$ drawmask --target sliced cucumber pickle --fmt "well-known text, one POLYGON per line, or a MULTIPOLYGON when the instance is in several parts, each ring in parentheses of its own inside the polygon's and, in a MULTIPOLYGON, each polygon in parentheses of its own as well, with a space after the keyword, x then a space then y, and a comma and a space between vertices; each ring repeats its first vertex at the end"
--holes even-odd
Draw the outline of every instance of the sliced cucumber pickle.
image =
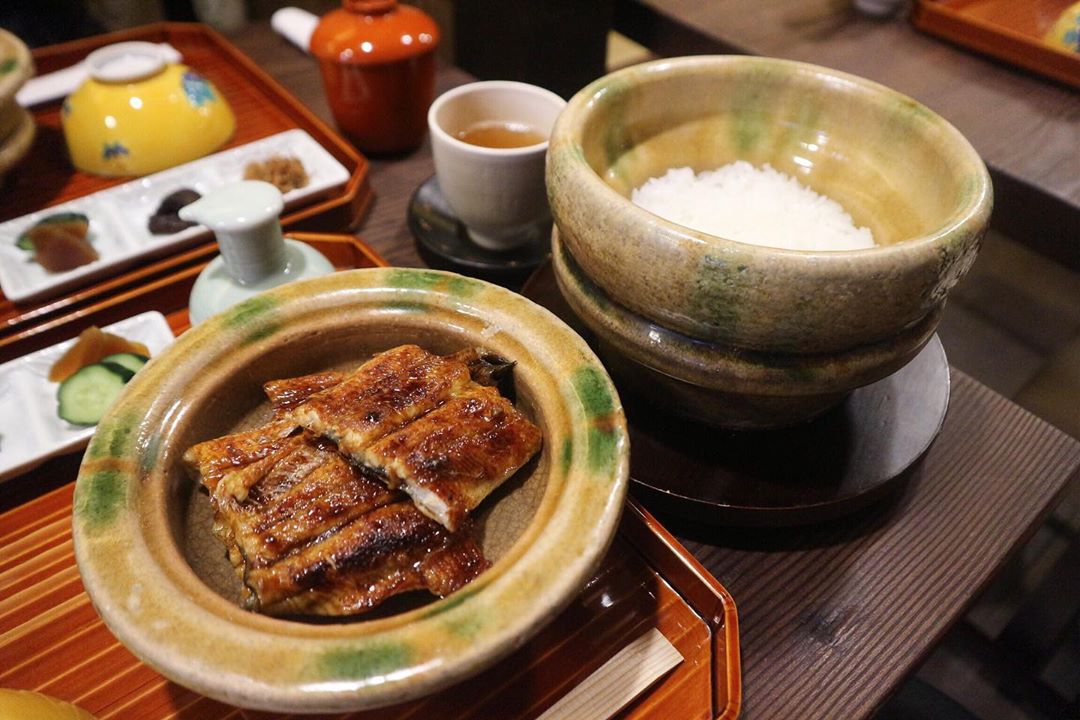
POLYGON ((106 363, 112 363, 120 366, 134 373, 141 369, 148 361, 148 357, 136 353, 126 352, 108 355, 99 362, 106 363))
POLYGON ((115 363, 96 363, 82 368, 61 383, 57 392, 59 417, 75 425, 89 426, 96 425, 113 402, 120 394, 124 386, 134 373, 126 368, 115 363))

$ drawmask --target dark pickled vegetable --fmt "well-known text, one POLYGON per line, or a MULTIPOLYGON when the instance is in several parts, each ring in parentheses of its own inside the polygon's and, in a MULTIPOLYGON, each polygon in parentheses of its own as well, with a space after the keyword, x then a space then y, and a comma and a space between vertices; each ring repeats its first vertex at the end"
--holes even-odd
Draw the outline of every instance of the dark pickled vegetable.
POLYGON ((174 234, 197 224, 192 222, 183 220, 178 215, 180 209, 198 200, 201 196, 197 191, 187 188, 181 188, 163 198, 154 214, 149 217, 148 228, 151 233, 157 235, 174 234))
POLYGON ((149 218, 148 228, 151 233, 157 235, 165 235, 174 234, 193 226, 195 223, 180 219, 178 215, 154 215, 149 218))

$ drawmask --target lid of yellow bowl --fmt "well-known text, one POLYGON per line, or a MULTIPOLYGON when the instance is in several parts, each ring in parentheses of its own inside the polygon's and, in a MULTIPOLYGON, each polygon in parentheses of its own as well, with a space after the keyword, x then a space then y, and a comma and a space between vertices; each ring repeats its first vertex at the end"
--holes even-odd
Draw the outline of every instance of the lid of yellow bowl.
POLYGON ((153 43, 137 41, 112 44, 91 52, 86 59, 86 68, 90 77, 101 82, 118 83, 135 82, 155 75, 164 69, 168 61, 161 47, 153 43))

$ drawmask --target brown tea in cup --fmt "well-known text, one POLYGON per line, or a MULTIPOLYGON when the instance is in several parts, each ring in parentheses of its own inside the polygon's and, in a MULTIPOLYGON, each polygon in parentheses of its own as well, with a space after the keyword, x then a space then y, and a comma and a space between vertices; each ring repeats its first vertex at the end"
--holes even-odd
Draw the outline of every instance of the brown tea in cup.
POLYGON ((455 133, 455 137, 462 141, 476 146, 499 149, 506 149, 524 147, 541 143, 545 141, 547 137, 527 124, 511 122, 483 121, 474 124, 455 133))

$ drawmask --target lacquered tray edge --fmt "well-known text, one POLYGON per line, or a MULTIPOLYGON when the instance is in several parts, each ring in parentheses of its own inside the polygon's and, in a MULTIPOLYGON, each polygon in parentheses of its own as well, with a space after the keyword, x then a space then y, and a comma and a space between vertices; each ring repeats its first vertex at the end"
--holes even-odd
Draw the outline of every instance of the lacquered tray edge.
POLYGON ((709 626, 713 637, 713 681, 714 717, 718 720, 734 720, 739 714, 742 702, 741 665, 737 609, 733 598, 724 586, 691 554, 642 506, 630 496, 624 512, 635 522, 624 522, 620 531, 654 568, 674 587, 709 626))
POLYGON ((914 26, 932 35, 1076 87, 1080 87, 1080 56, 1075 56, 1003 26, 970 16, 954 6, 961 4, 947 0, 919 0, 912 9, 911 20, 914 26))

